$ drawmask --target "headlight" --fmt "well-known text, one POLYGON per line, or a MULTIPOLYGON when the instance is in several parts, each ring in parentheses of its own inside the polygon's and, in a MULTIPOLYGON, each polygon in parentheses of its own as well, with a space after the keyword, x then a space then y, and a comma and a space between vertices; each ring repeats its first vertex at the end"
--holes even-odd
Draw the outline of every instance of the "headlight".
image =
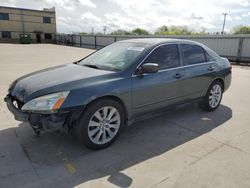
POLYGON ((59 109, 60 107, 63 103, 67 97, 69 93, 69 91, 64 91, 66 92, 60 92, 47 95, 33 99, 29 101, 23 105, 22 110, 27 111, 51 111, 59 109))

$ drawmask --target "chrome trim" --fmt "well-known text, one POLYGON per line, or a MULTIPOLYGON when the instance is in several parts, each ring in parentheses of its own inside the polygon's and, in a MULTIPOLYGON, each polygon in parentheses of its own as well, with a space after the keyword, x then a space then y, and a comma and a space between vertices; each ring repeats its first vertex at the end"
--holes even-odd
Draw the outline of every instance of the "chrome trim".
MULTIPOLYGON (((162 72, 174 70, 179 69, 191 67, 205 65, 207 65, 215 63, 215 61, 211 62, 200 63, 191 65, 189 65, 181 66, 173 68, 167 69, 163 69, 158 71, 158 72, 162 72)), ((142 75, 137 75, 133 74, 132 77, 137 77, 142 75)), ((141 74, 144 76, 148 75, 146 72, 145 74, 141 74)), ((151 73, 149 74, 153 74, 155 73, 151 73)))
POLYGON ((181 66, 177 67, 166 69, 159 70, 158 72, 162 72, 169 71, 177 69, 184 68, 184 66, 181 66))
POLYGON ((181 67, 187 68, 185 67, 188 67, 198 66, 205 65, 215 63, 215 61, 211 61, 213 62, 207 62, 195 64, 191 65, 186 65, 181 67))

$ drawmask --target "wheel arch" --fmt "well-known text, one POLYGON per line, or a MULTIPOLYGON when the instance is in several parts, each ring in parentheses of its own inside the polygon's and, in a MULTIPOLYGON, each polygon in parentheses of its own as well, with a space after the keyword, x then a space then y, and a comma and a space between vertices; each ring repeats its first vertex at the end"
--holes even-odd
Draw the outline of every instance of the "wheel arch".
POLYGON ((220 77, 218 77, 214 79, 213 80, 210 84, 210 86, 213 82, 218 81, 222 84, 222 86, 223 92, 225 87, 224 79, 220 77))
POLYGON ((115 101, 119 103, 119 105, 120 103, 122 107, 125 115, 125 120, 126 122, 124 123, 127 123, 128 117, 128 110, 123 100, 120 98, 114 95, 104 95, 106 96, 102 96, 95 98, 87 103, 85 106, 84 110, 88 108, 88 106, 89 106, 94 103, 100 100, 110 99, 115 101))

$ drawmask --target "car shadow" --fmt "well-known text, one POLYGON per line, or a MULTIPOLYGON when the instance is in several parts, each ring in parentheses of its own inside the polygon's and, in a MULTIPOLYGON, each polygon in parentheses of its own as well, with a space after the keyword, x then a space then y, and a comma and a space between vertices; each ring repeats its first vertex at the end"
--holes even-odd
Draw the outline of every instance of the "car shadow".
MULTIPOLYGON (((49 133, 39 136, 35 136, 31 128, 24 123, 20 124, 18 128, 13 128, 18 139, 26 155, 35 167, 34 168, 54 167, 61 164, 71 164, 74 166, 65 170, 70 175, 65 177, 65 187, 73 187, 85 182, 102 177, 109 176, 107 180, 114 185, 121 187, 127 187, 132 184, 133 178, 126 175, 121 172, 123 170, 149 159, 160 155, 191 140, 196 138, 212 130, 221 125, 232 117, 232 110, 228 107, 222 104, 215 112, 203 112, 198 108, 196 104, 188 104, 183 107, 172 110, 155 117, 137 122, 130 126, 125 128, 123 132, 115 143, 108 148, 98 151, 92 151, 84 147, 73 138, 61 133, 49 133)), ((43 171, 37 170, 37 173, 45 173, 41 175, 46 179, 52 178, 43 171)), ((62 181, 62 178, 50 180, 56 184, 56 182, 62 181)))

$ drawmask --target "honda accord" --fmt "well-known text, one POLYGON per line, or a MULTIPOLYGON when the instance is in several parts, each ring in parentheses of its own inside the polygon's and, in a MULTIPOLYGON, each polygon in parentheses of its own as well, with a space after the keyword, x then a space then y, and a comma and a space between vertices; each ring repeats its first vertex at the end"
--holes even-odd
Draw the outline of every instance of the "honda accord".
POLYGON ((197 42, 186 40, 155 38, 143 38, 120 41, 112 44, 76 62, 39 71, 26 75, 14 81, 10 86, 5 101, 9 110, 13 113, 16 120, 28 122, 38 135, 40 131, 65 130, 72 133, 90 149, 101 149, 106 147, 116 140, 123 127, 129 125, 143 115, 157 113, 168 107, 189 102, 198 102, 202 110, 213 111, 220 105, 223 93, 229 88, 231 81, 231 66, 228 60, 218 55, 206 46, 197 42))

